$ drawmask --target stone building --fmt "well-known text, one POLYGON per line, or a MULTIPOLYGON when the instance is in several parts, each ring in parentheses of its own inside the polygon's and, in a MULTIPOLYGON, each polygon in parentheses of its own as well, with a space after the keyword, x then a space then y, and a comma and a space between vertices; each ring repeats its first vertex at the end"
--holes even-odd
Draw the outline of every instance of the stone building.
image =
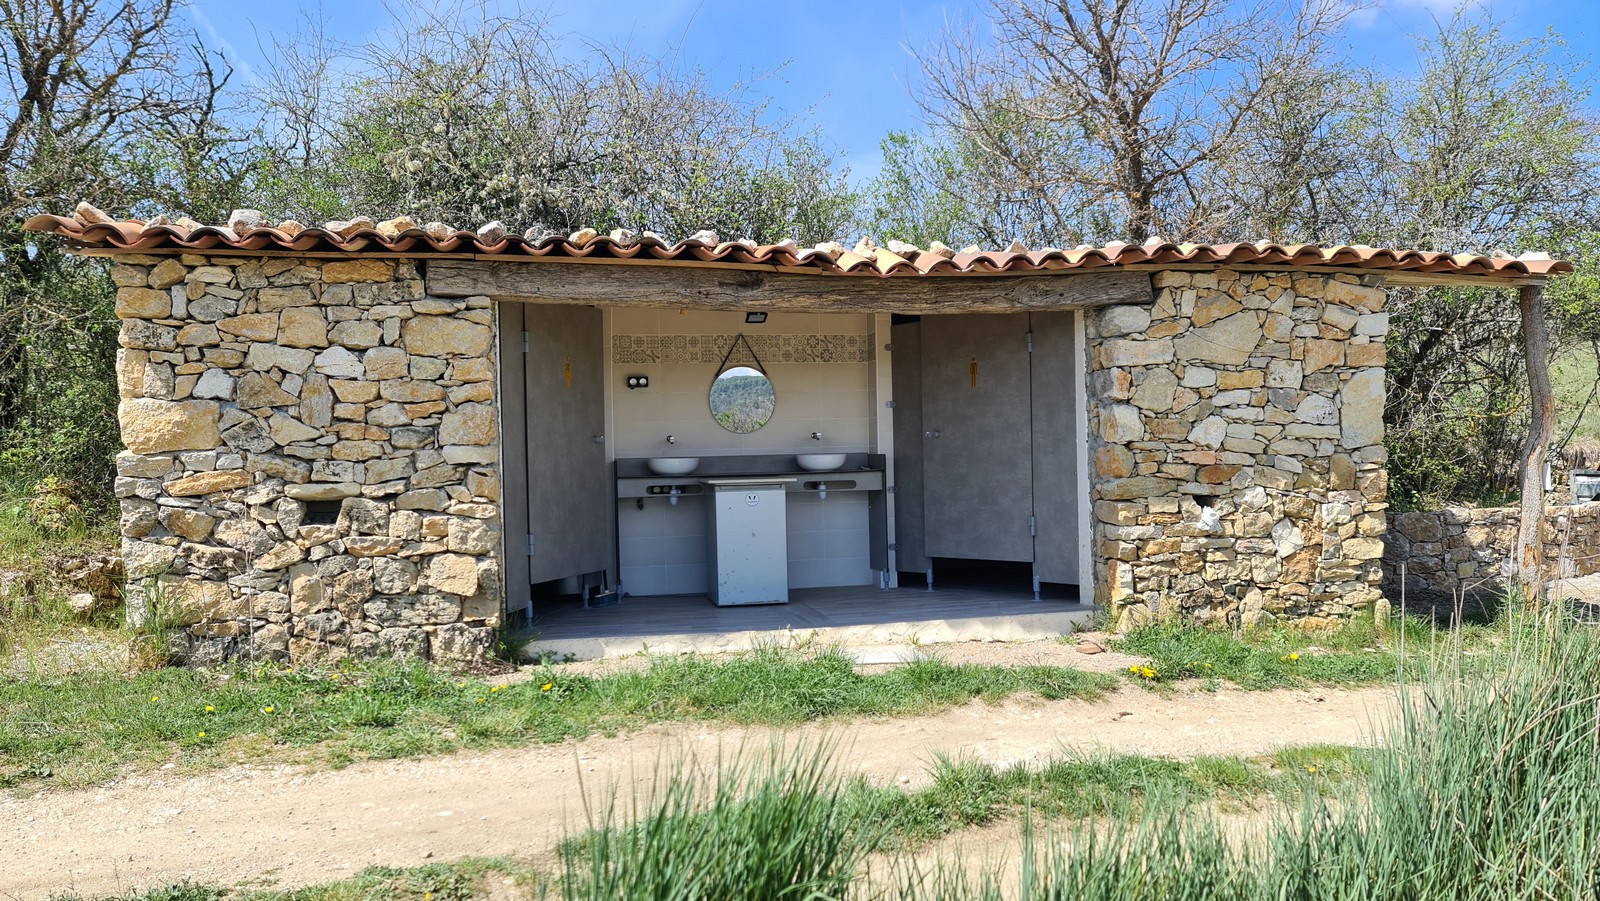
MULTIPOLYGON (((508 235, 497 223, 472 232, 408 220, 272 224, 241 210, 226 225, 113 219, 84 204, 73 217, 36 216, 26 227, 59 236, 79 253, 112 257, 121 330, 118 372, 125 451, 117 460, 130 616, 180 625, 177 651, 190 661, 390 653, 469 659, 489 653, 496 631, 628 597, 604 623, 673 616, 671 597, 723 604, 845 597, 891 618, 952 574, 1022 579, 1032 602, 1108 607, 1122 623, 1165 614, 1233 624, 1334 621, 1383 604, 1385 285, 1462 284, 1508 287, 1541 282, 1571 267, 1544 257, 1496 258, 1348 247, 1150 244, 1039 250, 759 245, 703 233, 677 243, 630 232, 508 235), (736 600, 728 492, 750 507, 784 505, 752 546, 787 576, 777 588, 736 600), (716 406, 718 385, 756 392, 752 427, 716 406)), ((992 597, 966 594, 980 615, 992 597)))

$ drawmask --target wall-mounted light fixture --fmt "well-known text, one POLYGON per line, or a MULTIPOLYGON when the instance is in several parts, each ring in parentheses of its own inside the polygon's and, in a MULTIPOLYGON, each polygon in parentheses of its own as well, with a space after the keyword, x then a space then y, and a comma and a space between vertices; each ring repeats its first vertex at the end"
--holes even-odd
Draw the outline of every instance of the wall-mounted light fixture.
POLYGON ((643 375, 630 375, 626 377, 626 384, 629 389, 636 389, 647 388, 649 385, 649 380, 647 376, 643 375))
POLYGON ((766 322, 768 317, 768 313, 764 311, 758 311, 754 312, 747 312, 745 315, 745 322, 748 324, 761 324, 766 322))

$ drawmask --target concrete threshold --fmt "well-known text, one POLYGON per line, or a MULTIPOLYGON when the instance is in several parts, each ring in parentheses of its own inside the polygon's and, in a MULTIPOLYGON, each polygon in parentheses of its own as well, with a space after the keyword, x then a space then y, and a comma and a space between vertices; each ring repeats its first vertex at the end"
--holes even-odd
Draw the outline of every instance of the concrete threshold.
POLYGON ((523 659, 534 661, 550 658, 557 661, 586 660, 642 654, 708 654, 747 651, 762 647, 802 648, 835 646, 858 648, 885 645, 912 645, 967 641, 1024 641, 1050 639, 1069 634, 1089 623, 1095 611, 1087 606, 1030 613, 900 621, 857 625, 716 632, 712 631, 552 638, 531 640, 522 650, 523 659))

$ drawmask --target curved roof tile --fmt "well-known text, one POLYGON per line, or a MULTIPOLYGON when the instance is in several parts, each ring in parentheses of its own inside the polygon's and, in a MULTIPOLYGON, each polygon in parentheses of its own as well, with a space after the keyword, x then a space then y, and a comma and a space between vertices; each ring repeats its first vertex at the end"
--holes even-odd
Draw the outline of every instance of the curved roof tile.
POLYGON ((292 220, 272 225, 252 211, 236 211, 227 225, 203 225, 186 220, 117 220, 85 203, 72 216, 37 215, 26 221, 25 230, 56 235, 79 247, 128 252, 239 250, 268 254, 326 252, 372 256, 421 256, 464 253, 513 259, 576 258, 763 265, 848 275, 884 277, 1014 274, 1126 266, 1276 264, 1292 267, 1321 266, 1509 279, 1556 275, 1573 271, 1570 263, 1537 253, 1518 257, 1397 250, 1360 246, 1280 245, 1272 242, 1204 244, 1153 241, 1139 246, 1116 241, 1099 247, 1027 249, 1018 242, 998 251, 969 248, 957 252, 937 242, 928 250, 892 241, 893 251, 863 241, 851 250, 831 241, 808 249, 789 241, 763 246, 749 240, 724 240, 707 231, 672 244, 652 232, 637 234, 621 228, 605 235, 588 228, 566 235, 549 232, 510 234, 498 221, 470 231, 434 222, 421 226, 407 216, 380 222, 365 218, 307 226, 292 220))

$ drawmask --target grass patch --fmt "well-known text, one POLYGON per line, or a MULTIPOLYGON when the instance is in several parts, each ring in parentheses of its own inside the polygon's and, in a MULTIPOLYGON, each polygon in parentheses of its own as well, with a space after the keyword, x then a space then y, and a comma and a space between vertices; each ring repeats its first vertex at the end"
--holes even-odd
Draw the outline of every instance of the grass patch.
POLYGON ((359 760, 407 757, 536 742, 553 742, 664 721, 715 720, 746 724, 792 724, 834 716, 894 716, 928 712, 980 698, 991 701, 1026 692, 1050 698, 1096 698, 1116 684, 1112 677, 1055 667, 982 667, 923 660, 882 673, 858 674, 847 656, 829 651, 808 657, 792 651, 769 649, 726 659, 660 658, 643 671, 594 677, 547 671, 537 679, 512 685, 475 678, 459 678, 419 663, 378 662, 315 672, 237 668, 214 672, 171 668, 128 676, 101 672, 0 680, 0 787, 25 789, 45 784, 78 787, 103 782, 128 769, 146 769, 174 762, 187 771, 265 759, 338 767, 359 760))
POLYGON ((1219 804, 1224 809, 1255 806, 1262 800, 1295 801, 1310 793, 1326 793, 1368 772, 1370 751, 1332 746, 1284 750, 1270 757, 1206 756, 1187 760, 1119 754, 1071 755, 1038 767, 1020 765, 999 769, 978 761, 941 759, 936 765, 933 784, 917 791, 872 787, 858 780, 843 799, 862 822, 885 824, 894 846, 913 846, 964 829, 1025 813, 1050 819, 1125 818, 1139 814, 1153 797, 1219 804))
MULTIPOLYGON (((540 891, 541 875, 528 867, 508 858, 468 858, 463 860, 406 868, 370 867, 348 879, 292 890, 229 889, 189 883, 179 884, 133 893, 103 897, 100 901, 270 901, 449 901, 465 901, 490 894, 490 879, 501 882, 510 881, 529 897, 540 891)), ((85 901, 79 894, 56 896, 55 901, 85 901)), ((495 896, 506 897, 508 893, 500 892, 495 896)))
POLYGON ((1129 676, 1140 683, 1159 684, 1194 679, 1227 681, 1247 690, 1295 688, 1313 684, 1347 687, 1392 682, 1408 672, 1415 676, 1426 672, 1428 659, 1454 649, 1491 650, 1505 625, 1460 627, 1443 633, 1412 617, 1393 617, 1389 634, 1380 640, 1370 620, 1356 620, 1338 629, 1313 632, 1282 627, 1259 628, 1233 632, 1168 621, 1135 628, 1112 644, 1116 650, 1148 658, 1148 664, 1130 668, 1129 676))

